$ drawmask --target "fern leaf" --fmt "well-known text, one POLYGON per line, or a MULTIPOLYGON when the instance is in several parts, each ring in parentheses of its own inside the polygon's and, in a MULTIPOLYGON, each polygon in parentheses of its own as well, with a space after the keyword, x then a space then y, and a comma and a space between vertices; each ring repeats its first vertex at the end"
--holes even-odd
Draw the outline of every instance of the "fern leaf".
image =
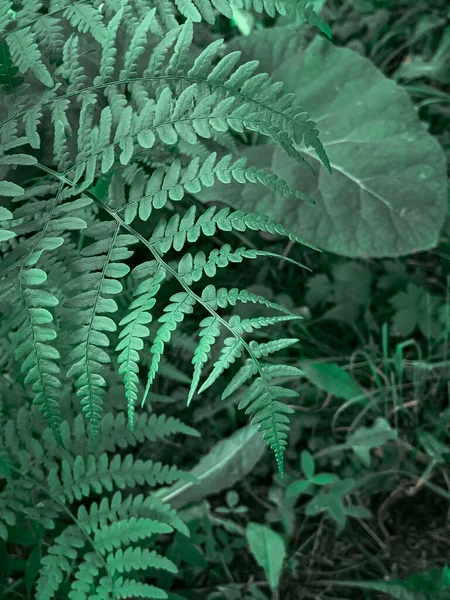
POLYGON ((124 80, 137 77, 139 57, 144 53, 147 41, 148 32, 155 17, 156 9, 154 8, 147 12, 144 18, 137 28, 132 38, 125 55, 124 64, 124 68, 121 72, 119 78, 120 80, 124 80))
POLYGON ((77 518, 80 523, 88 533, 101 529, 109 523, 130 518, 148 518, 170 526, 189 538, 190 533, 188 528, 175 511, 169 504, 165 503, 152 494, 142 494, 123 496, 121 492, 117 490, 111 498, 103 497, 99 504, 92 502, 88 510, 82 504, 78 511, 77 518))
POLYGON ((129 579, 121 583, 119 582, 116 586, 118 596, 121 598, 129 598, 133 597, 155 599, 165 599, 169 597, 166 592, 160 588, 149 584, 143 583, 139 581, 129 579))
POLYGON ((162 556, 155 551, 150 551, 147 549, 129 547, 125 550, 120 549, 114 554, 108 555, 107 562, 108 570, 113 574, 118 573, 129 572, 130 570, 161 569, 174 573, 178 572, 176 565, 172 561, 167 558, 162 556))
MULTIPOLYGON (((242 321, 238 315, 233 315, 229 321, 230 329, 238 335, 226 338, 219 357, 214 364, 211 372, 208 377, 202 385, 199 391, 201 393, 211 386, 242 354, 244 347, 241 339, 238 337, 245 333, 251 333, 255 328, 259 328, 290 320, 303 318, 295 315, 286 315, 271 317, 259 317, 251 319, 243 319, 242 321)), ((284 348, 284 344, 291 345, 297 341, 289 338, 288 340, 282 340, 280 344, 269 343, 269 346, 262 344, 256 344, 256 342, 250 342, 250 347, 255 357, 258 358, 284 348)), ((228 394, 228 390, 235 387, 232 380, 224 392, 223 399, 235 391, 234 389, 228 394)), ((248 359, 247 365, 252 364, 252 370, 254 366, 252 359, 248 359)), ((239 379, 239 370, 235 377, 239 379)))
POLYGON ((78 2, 69 5, 64 10, 63 15, 70 23, 73 27, 78 29, 81 33, 85 33, 89 31, 96 41, 102 45, 107 36, 106 29, 103 22, 101 13, 94 7, 84 3, 78 2))
POLYGON ((269 308, 282 312, 286 314, 291 314, 290 311, 280 304, 270 301, 260 295, 236 288, 227 289, 223 288, 216 289, 214 285, 210 284, 203 289, 202 296, 202 300, 209 306, 215 310, 219 307, 224 309, 228 306, 235 306, 237 302, 262 304, 269 308))
MULTIPOLYGON (((75 580, 72 584, 68 597, 71 600, 88 600, 91 591, 95 584, 95 579, 99 576, 101 569, 105 567, 101 556, 94 552, 88 552, 84 555, 84 559, 75 572, 75 580)), ((97 591, 99 591, 100 585, 97 586, 97 591)), ((103 597, 108 597, 110 596, 104 595, 103 597)))
MULTIPOLYGON (((240 368, 231 381, 224 390, 222 394, 222 400, 226 399, 241 387, 249 379, 258 372, 257 368, 252 359, 247 359, 246 363, 240 368)), ((268 374, 273 377, 286 377, 299 376, 303 375, 303 371, 294 366, 282 365, 271 365, 262 367, 263 374, 268 374)))
POLYGON ((264 438, 269 447, 274 451, 279 470, 281 475, 283 474, 283 458, 286 447, 290 421, 288 415, 294 412, 292 408, 280 402, 279 399, 284 398, 291 398, 298 397, 298 393, 292 390, 278 386, 273 385, 269 385, 265 378, 258 377, 244 394, 238 406, 239 409, 245 410, 245 413, 252 415, 252 423, 258 425, 258 429, 264 432, 264 438))
POLYGON ((188 292, 178 292, 170 297, 170 304, 165 307, 164 314, 157 320, 161 325, 158 330, 150 351, 152 355, 152 359, 148 373, 147 383, 142 402, 144 404, 153 381, 158 370, 161 357, 164 351, 164 347, 165 343, 169 342, 172 333, 183 319, 185 315, 193 312, 193 308, 195 301, 188 292))
POLYGON ((23 316, 23 322, 16 335, 15 344, 17 344, 15 351, 15 359, 21 362, 21 372, 26 374, 24 384, 31 384, 34 395, 34 404, 38 406, 46 420, 54 432, 57 439, 60 440, 59 427, 60 420, 59 401, 61 383, 58 377, 60 370, 56 362, 60 357, 59 352, 51 343, 56 337, 56 332, 53 326, 53 315, 48 309, 58 305, 58 299, 50 293, 37 287, 46 281, 47 275, 42 269, 34 268, 22 269, 19 278, 19 291, 22 303, 19 314, 23 316))
POLYGON ((99 223, 87 230, 86 235, 99 240, 81 250, 82 257, 70 266, 74 275, 81 273, 66 286, 67 293, 76 293, 64 303, 69 312, 69 322, 73 322, 75 330, 71 335, 71 342, 74 346, 69 355, 69 360, 72 364, 67 374, 68 377, 76 377, 75 384, 78 389, 77 394, 80 398, 83 411, 90 422, 93 439, 97 440, 102 410, 102 398, 106 382, 103 376, 105 365, 110 363, 110 356, 103 348, 109 346, 109 339, 105 332, 113 332, 117 329, 114 321, 107 315, 116 312, 118 308, 116 302, 107 296, 115 295, 121 292, 122 286, 118 280, 129 272, 129 268, 123 261, 132 256, 132 251, 128 250, 128 246, 137 240, 132 236, 123 234, 119 236, 119 226, 114 224, 109 227, 99 223))
POLYGON ((96 549, 104 555, 122 546, 129 546, 131 542, 137 542, 143 539, 149 538, 153 535, 170 533, 174 530, 168 525, 149 518, 138 518, 132 517, 129 519, 116 521, 108 526, 104 526, 94 534, 94 542, 96 549))
POLYGON ((41 565, 40 574, 38 578, 36 590, 36 598, 39 600, 52 600, 66 575, 71 573, 72 569, 71 561, 77 558, 78 550, 84 547, 86 541, 78 527, 74 525, 68 527, 55 539, 53 544, 49 547, 47 555, 42 558, 41 565))
POLYGON ((56 467, 49 472, 48 483, 54 497, 62 500, 66 498, 70 503, 88 496, 92 491, 102 494, 102 490, 112 491, 114 486, 120 489, 127 487, 133 488, 138 485, 154 486, 158 484, 170 484, 178 480, 195 481, 195 478, 173 466, 169 467, 160 463, 150 460, 144 461, 137 459, 130 453, 122 458, 120 454, 116 454, 110 462, 108 454, 102 454, 97 458, 91 454, 85 462, 81 456, 77 456, 72 466, 66 461, 62 461, 59 474, 56 467))
POLYGON ((175 0, 175 4, 182 15, 194 22, 201 22, 202 16, 195 5, 192 0, 175 0))
POLYGON ((219 336, 221 331, 219 323, 216 316, 211 316, 202 320, 200 323, 201 330, 199 335, 200 340, 195 350, 192 362, 194 366, 194 370, 189 392, 187 403, 189 405, 197 389, 200 380, 202 369, 208 358, 212 346, 219 336))
MULTIPOLYGON (((178 160, 173 161, 165 175, 163 169, 157 169, 152 175, 147 184, 145 193, 142 197, 126 207, 126 223, 131 223, 134 219, 139 208, 139 215, 142 220, 147 220, 151 214, 153 209, 163 208, 168 200, 177 201, 181 200, 186 192, 191 193, 199 193, 204 186, 210 187, 216 180, 227 185, 234 180, 240 183, 248 182, 261 184, 282 196, 293 197, 314 204, 314 200, 307 195, 290 187, 286 182, 275 175, 254 167, 247 167, 247 158, 240 158, 233 163, 233 158, 231 154, 225 156, 216 164, 217 153, 211 153, 201 166, 199 158, 194 158, 187 167, 182 168, 178 160)), ((223 223, 223 229, 230 223, 231 227, 243 231, 248 228, 287 235, 296 241, 304 243, 299 237, 291 233, 285 228, 265 216, 236 210, 231 217, 229 210, 225 209, 216 216, 217 221, 228 221, 223 223)), ((200 219, 200 224, 206 223, 203 230, 207 230, 208 217, 213 221, 217 209, 213 207, 204 219, 200 219)), ((216 225, 221 228, 220 222, 216 225)))
MULTIPOLYGON (((155 414, 149 415, 145 413, 135 416, 133 431, 131 430, 127 421, 126 413, 120 412, 114 416, 109 412, 102 418, 101 427, 101 434, 96 451, 101 452, 105 451, 114 452, 121 448, 132 447, 147 440, 152 442, 176 434, 181 434, 195 436, 199 436, 198 432, 174 417, 167 417, 163 414, 159 415, 155 414)), ((80 439, 80 445, 86 445, 86 440, 82 436, 80 439)), ((66 444, 69 448, 74 446, 66 444)), ((94 447, 90 450, 94 451, 94 447)))
POLYGON ((99 76, 94 78, 94 85, 101 85, 109 82, 113 80, 115 63, 117 51, 116 46, 116 40, 117 32, 121 22, 123 14, 123 8, 121 7, 120 9, 109 22, 106 29, 106 33, 102 48, 102 52, 99 69, 99 76))
POLYGON ((7 40, 13 62, 18 68, 20 73, 24 74, 30 71, 40 82, 51 89, 54 85, 52 77, 47 68, 41 60, 41 54, 32 34, 30 27, 25 27, 18 31, 13 31, 8 35, 7 40))
POLYGON ((81 92, 84 88, 86 77, 84 70, 79 61, 79 38, 75 35, 71 35, 64 44, 63 53, 63 61, 61 67, 55 72, 60 75, 69 82, 67 88, 67 95, 79 92, 81 92))
POLYGON ((135 269, 132 275, 141 277, 147 275, 147 279, 139 285, 133 295, 137 297, 129 306, 128 313, 118 325, 124 327, 118 336, 121 340, 117 346, 116 351, 122 351, 118 357, 119 373, 124 375, 125 395, 127 401, 129 426, 133 431, 134 423, 134 407, 138 397, 139 350, 143 348, 142 338, 148 337, 150 333, 147 326, 152 320, 151 310, 155 304, 155 297, 159 290, 166 274, 164 270, 151 264, 148 270, 143 272, 142 265, 135 269))
POLYGON ((192 21, 188 18, 180 30, 178 38, 174 48, 174 51, 165 70, 165 75, 169 76, 180 76, 185 70, 186 63, 189 56, 189 52, 193 39, 193 30, 192 21))
POLYGON ((200 394, 212 385, 220 376, 227 369, 242 355, 244 348, 242 340, 237 337, 229 337, 224 340, 224 344, 221 351, 221 355, 215 363, 211 372, 208 377, 199 389, 199 394, 200 394))

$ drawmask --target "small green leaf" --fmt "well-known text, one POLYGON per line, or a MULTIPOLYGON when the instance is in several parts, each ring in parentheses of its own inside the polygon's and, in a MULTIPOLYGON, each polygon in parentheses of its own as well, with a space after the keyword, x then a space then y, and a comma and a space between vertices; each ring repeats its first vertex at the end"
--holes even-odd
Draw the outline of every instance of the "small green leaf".
POLYGON ((251 522, 248 526, 246 531, 246 535, 249 547, 258 564, 263 568, 272 590, 277 589, 281 573, 282 567, 286 552, 283 540, 281 536, 266 526, 251 522))
POLYGON ((300 494, 307 490, 310 485, 310 482, 306 480, 298 480, 291 483, 286 489, 286 497, 291 498, 300 494))
POLYGON ((395 440, 398 438, 397 431, 391 428, 388 422, 382 418, 378 418, 371 428, 361 427, 349 436, 347 440, 347 445, 353 448, 353 450, 357 453, 361 460, 366 466, 370 466, 370 450, 373 448, 383 446, 388 440, 395 440))
POLYGON ((310 479, 311 483, 315 484, 316 485, 324 486, 336 483, 339 479, 338 476, 331 473, 321 473, 317 475, 316 475, 310 479))
POLYGON ((311 479, 314 475, 315 469, 314 459, 312 455, 307 451, 303 451, 301 457, 302 469, 307 479, 311 479))
POLYGON ((305 377, 320 389, 340 398, 350 400, 358 396, 364 396, 364 392, 348 373, 336 364, 332 363, 305 363, 301 365, 305 377))
POLYGON ((12 182, 8 181, 0 181, 0 196, 7 196, 11 197, 20 196, 25 193, 25 190, 21 187, 12 182))

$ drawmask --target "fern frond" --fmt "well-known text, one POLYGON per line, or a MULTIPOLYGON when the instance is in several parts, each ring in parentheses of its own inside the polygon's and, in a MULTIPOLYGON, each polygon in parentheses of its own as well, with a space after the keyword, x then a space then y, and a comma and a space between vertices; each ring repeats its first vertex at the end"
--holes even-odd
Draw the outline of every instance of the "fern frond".
POLYGON ((165 271, 153 263, 149 263, 145 271, 140 264, 131 274, 132 277, 148 277, 137 288, 134 292, 135 299, 128 308, 128 313, 118 325, 123 327, 119 335, 121 340, 117 346, 115 351, 122 351, 118 357, 119 373, 124 375, 125 395, 127 401, 129 426, 133 431, 134 423, 134 407, 138 397, 139 350, 143 349, 143 338, 148 337, 150 333, 147 326, 152 320, 151 310, 155 304, 155 298, 166 275, 165 271))
POLYGON ((53 544, 49 547, 47 554, 41 559, 41 567, 36 589, 36 598, 40 600, 52 600, 63 580, 72 570, 72 561, 76 559, 78 554, 79 549, 84 547, 86 540, 80 530, 76 525, 68 526, 55 540, 53 544))
POLYGON ((68 360, 72 364, 66 376, 76 378, 75 384, 78 389, 77 394, 80 398, 83 411, 90 422, 93 439, 97 440, 102 410, 102 398, 106 381, 103 376, 105 367, 111 360, 110 356, 103 348, 109 346, 109 339, 105 332, 115 332, 116 323, 107 315, 114 313, 118 310, 116 302, 108 296, 119 294, 122 290, 122 285, 118 280, 129 272, 129 267, 123 262, 133 254, 127 247, 137 241, 132 235, 120 234, 118 225, 112 224, 95 224, 86 231, 86 235, 98 240, 81 250, 82 257, 71 266, 71 270, 76 277, 66 287, 66 291, 74 294, 64 303, 68 311, 69 326, 72 322, 74 330, 71 334, 71 342, 74 346, 69 355, 68 360))
MULTIPOLYGON (((53 250, 61 246, 64 242, 62 235, 67 229, 81 229, 87 226, 83 219, 68 216, 70 209, 66 212, 56 205, 59 199, 58 195, 48 203, 44 201, 36 213, 36 208, 30 213, 19 208, 14 213, 27 215, 29 219, 12 229, 18 235, 31 231, 39 230, 38 234, 21 243, 18 253, 13 252, 1 263, 4 277, 0 298, 9 305, 10 317, 3 325, 2 333, 19 328, 14 337, 14 351, 16 359, 21 362, 21 372, 26 374, 24 384, 31 384, 34 395, 34 403, 38 406, 59 440, 59 398, 61 385, 59 377, 59 353, 52 343, 57 336, 51 309, 57 306, 60 300, 45 288, 47 273, 42 269, 35 266, 44 252, 53 250)), ((26 155, 11 155, 11 160, 19 164, 33 164, 35 159, 26 155)))
POLYGON ((140 518, 130 517, 129 519, 116 521, 110 525, 106 525, 95 532, 94 541, 97 550, 103 554, 113 551, 113 549, 123 546, 129 546, 131 542, 137 542, 142 539, 149 538, 156 534, 163 534, 170 533, 174 530, 171 526, 149 518, 140 518))
POLYGON ((124 58, 124 68, 120 73, 119 80, 127 80, 137 77, 138 71, 138 65, 140 56, 144 53, 147 41, 148 32, 155 17, 156 9, 154 8, 147 12, 145 16, 135 31, 124 58))
POLYGON ((97 452, 101 450, 111 452, 115 451, 119 448, 125 448, 132 447, 147 440, 151 442, 177 434, 196 436, 200 435, 198 431, 187 425, 175 417, 167 417, 164 414, 158 415, 154 413, 150 415, 143 413, 135 417, 133 431, 127 424, 126 413, 121 412, 114 416, 110 413, 106 414, 102 420, 101 427, 102 434, 99 441, 97 452))
POLYGON ((294 409, 278 401, 283 398, 297 398, 299 394, 293 390, 279 386, 269 385, 264 378, 259 377, 252 384, 244 395, 237 408, 245 410, 246 414, 252 415, 252 423, 259 426, 259 431, 264 431, 264 438, 269 447, 273 450, 281 474, 283 474, 283 457, 286 447, 290 421, 288 415, 294 413, 294 409))
POLYGON ((121 489, 128 487, 132 488, 141 485, 154 486, 158 484, 169 484, 179 480, 196 481, 190 475, 174 466, 169 466, 150 460, 144 461, 136 458, 130 453, 123 458, 117 453, 111 461, 106 453, 97 458, 93 455, 89 455, 86 463, 81 456, 77 456, 72 466, 63 459, 61 469, 52 469, 49 474, 48 481, 51 491, 54 497, 62 500, 67 499, 70 503, 88 496, 93 492, 100 494, 103 490, 112 491, 114 487, 121 489))
POLYGON ((18 67, 20 73, 24 74, 29 71, 42 83, 51 89, 54 85, 53 78, 45 65, 41 59, 41 53, 29 26, 20 30, 9 33, 6 39, 9 47, 14 65, 18 67))
MULTIPOLYGON (((173 161, 167 171, 162 167, 155 170, 147 183, 145 194, 137 200, 129 203, 124 207, 124 217, 127 224, 132 223, 138 213, 141 220, 147 220, 155 209, 162 209, 169 200, 180 201, 186 193, 199 193, 203 187, 211 187, 215 181, 228 184, 233 180, 242 184, 248 182, 261 184, 282 196, 292 197, 314 204, 314 200, 307 195, 297 190, 292 189, 286 182, 275 175, 255 167, 247 167, 247 161, 245 157, 237 159, 234 163, 231 154, 226 155, 216 163, 217 155, 214 151, 200 166, 200 159, 196 156, 187 167, 182 168, 179 160, 173 161)), ((198 223, 204 225, 203 232, 208 230, 207 225, 209 217, 214 224, 214 216, 217 220, 217 227, 226 227, 228 223, 241 231, 247 228, 294 236, 283 227, 265 216, 236 210, 231 217, 227 208, 215 216, 216 208, 212 206, 213 210, 198 223)), ((297 237, 296 241, 302 241, 297 237)))
POLYGON ((228 306, 235 306, 237 302, 248 303, 262 304, 269 308, 282 312, 286 314, 291 314, 289 310, 283 306, 275 302, 271 302, 264 297, 257 294, 236 288, 227 289, 223 288, 216 289, 214 285, 210 284, 204 288, 201 296, 206 305, 215 310, 219 307, 224 309, 228 306))
MULTIPOLYGON (((252 359, 247 359, 244 365, 240 368, 231 381, 224 390, 222 394, 222 400, 226 399, 244 384, 249 379, 259 371, 252 359)), ((271 365, 262 367, 263 374, 268 374, 279 377, 298 376, 303 375, 303 371, 296 367, 284 365, 271 365)), ((250 342, 250 346, 256 358, 261 358, 263 352, 270 354, 295 343, 299 340, 285 339, 287 340, 277 340, 277 342, 285 342, 281 344, 273 344, 269 342, 263 351, 262 344, 257 344, 254 342, 250 342)))
POLYGON ((121 598, 129 598, 133 597, 155 599, 164 599, 168 598, 167 593, 162 589, 152 585, 138 581, 129 579, 122 583, 119 577, 116 588, 118 596, 121 598))
POLYGON ((131 570, 143 570, 151 568, 156 569, 162 569, 173 573, 177 573, 177 567, 171 560, 158 554, 155 550, 150 551, 145 548, 132 548, 130 547, 124 550, 120 549, 114 554, 108 555, 107 562, 108 568, 112 574, 128 572, 131 570))
POLYGON ((192 362, 194 366, 194 371, 188 395, 187 404, 189 405, 197 389, 200 380, 202 369, 208 359, 209 354, 212 346, 220 335, 221 331, 220 324, 215 316, 211 316, 202 320, 200 323, 201 330, 199 335, 200 340, 195 350, 192 362))
POLYGON ((85 33, 89 31, 96 41, 102 44, 106 37, 106 29, 103 23, 102 14, 94 7, 88 4, 80 2, 75 2, 67 6, 64 10, 63 15, 70 23, 73 27, 78 29, 81 33, 85 33))
POLYGON ((132 518, 148 518, 165 524, 185 535, 189 537, 190 533, 188 528, 172 507, 168 504, 163 502, 154 495, 143 494, 131 495, 124 497, 119 490, 110 498, 104 496, 98 505, 95 501, 89 506, 89 510, 82 504, 78 510, 77 517, 79 522, 89 534, 111 523, 121 520, 132 518))
POLYGON ((147 383, 142 402, 144 404, 153 381, 158 370, 161 357, 164 351, 164 344, 170 341, 171 335, 186 315, 192 313, 195 302, 191 294, 187 292, 178 292, 170 297, 170 303, 164 309, 164 314, 157 320, 161 325, 158 330, 150 351, 152 355, 152 359, 148 373, 147 383))
POLYGON ((99 85, 107 83, 113 80, 114 76, 115 63, 117 51, 116 48, 116 38, 123 14, 123 8, 120 9, 109 22, 106 29, 106 33, 102 48, 102 53, 99 68, 99 75, 94 78, 94 85, 99 85))

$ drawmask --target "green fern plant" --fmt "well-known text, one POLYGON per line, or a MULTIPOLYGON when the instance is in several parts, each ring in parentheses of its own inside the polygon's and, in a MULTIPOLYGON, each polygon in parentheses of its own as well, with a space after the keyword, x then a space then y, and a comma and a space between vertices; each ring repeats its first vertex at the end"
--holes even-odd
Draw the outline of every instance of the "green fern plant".
MULTIPOLYGON (((291 366, 268 364, 265 357, 297 340, 262 343, 246 339, 253 330, 297 317, 282 307, 243 289, 218 287, 206 281, 236 263, 278 256, 263 249, 232 245, 238 235, 254 231, 274 233, 302 245, 303 239, 264 216, 211 206, 198 208, 192 196, 217 181, 256 184, 303 201, 314 201, 273 174, 252 166, 223 150, 245 140, 249 131, 268 137, 304 166, 308 166, 298 149, 301 143, 313 148, 321 161, 330 168, 314 122, 267 73, 257 73, 258 61, 240 62, 240 52, 227 53, 223 41, 215 40, 199 51, 193 46, 194 23, 203 20, 212 23, 217 12, 230 17, 235 3, 224 0, 210 2, 161 2, 153 9, 145 0, 42 3, 32 0, 16 3, 0 0, 2 63, 0 76, 9 93, 2 97, 0 132, 0 168, 7 169, 0 191, 8 205, 1 212, 0 308, 2 315, 1 338, 7 338, 24 381, 59 444, 64 447, 60 398, 65 385, 74 386, 95 445, 100 439, 109 368, 114 363, 123 379, 130 431, 136 426, 136 403, 145 401, 157 375, 167 345, 187 314, 195 314, 200 330, 193 358, 193 376, 186 402, 209 387, 245 352, 249 358, 227 389, 236 390, 250 378, 255 378, 239 404, 254 419, 274 453, 281 473, 291 410, 282 400, 297 395, 277 381, 295 372, 291 366), (281 316, 240 320, 222 312, 237 303, 255 302, 279 312, 281 316), (145 392, 140 399, 140 370, 152 320, 158 323, 151 345, 145 392), (119 299, 130 280, 133 298, 124 317, 117 318, 119 299), (213 347, 225 335, 221 354, 202 384, 202 377, 213 347), (177 287, 163 307, 157 306, 163 287, 177 287), (204 238, 211 239, 211 250, 196 250, 195 243, 204 238), (230 243, 217 243, 217 232, 228 234, 230 243), (21 177, 22 169, 30 175, 27 182, 21 177), (178 25, 178 12, 187 20, 178 25), (126 50, 117 51, 124 39, 126 50)), ((278 1, 245 3, 246 8, 282 14, 294 8, 315 21, 302 1, 294 5, 278 1)))
POLYGON ((59 430, 64 449, 56 442, 52 429, 42 430, 38 414, 23 406, 14 417, 5 422, 0 442, 0 477, 2 484, 0 495, 0 538, 7 540, 9 531, 26 532, 29 526, 36 542, 43 542, 47 536, 51 539, 36 575, 35 599, 40 600, 62 597, 78 600, 97 597, 106 598, 141 597, 152 598, 167 598, 166 592, 149 581, 159 570, 177 573, 177 566, 159 551, 157 539, 177 531, 189 537, 189 530, 172 508, 150 492, 157 485, 192 479, 187 473, 152 460, 135 459, 132 454, 119 454, 143 440, 154 441, 174 434, 199 435, 176 418, 143 414, 136 420, 134 434, 127 429, 125 413, 106 413, 101 420, 102 433, 95 446, 87 440, 82 416, 78 415, 71 425, 63 419, 59 430))

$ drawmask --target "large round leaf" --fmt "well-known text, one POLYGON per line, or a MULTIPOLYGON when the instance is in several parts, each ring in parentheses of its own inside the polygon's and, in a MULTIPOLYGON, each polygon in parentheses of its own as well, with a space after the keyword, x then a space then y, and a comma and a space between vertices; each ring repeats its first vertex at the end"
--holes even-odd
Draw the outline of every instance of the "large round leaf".
MULTIPOLYGON (((332 164, 333 173, 329 174, 319 161, 312 149, 301 148, 316 174, 309 172, 279 149, 271 146, 249 147, 246 151, 251 163, 270 168, 316 200, 317 206, 306 205, 295 199, 276 197, 249 185, 237 196, 233 193, 233 205, 267 214, 292 228, 307 241, 334 253, 354 257, 396 256, 431 248, 436 244, 446 214, 447 194, 446 168, 444 155, 438 143, 422 125, 406 92, 381 74, 371 62, 351 50, 334 47, 328 40, 317 37, 305 51, 284 41, 284 48, 269 53, 270 45, 260 32, 237 41, 246 56, 260 59, 262 69, 273 73, 273 79, 283 81, 288 91, 296 94, 297 100, 318 124, 320 136, 332 164)), ((292 35, 286 27, 287 37, 292 35)))

